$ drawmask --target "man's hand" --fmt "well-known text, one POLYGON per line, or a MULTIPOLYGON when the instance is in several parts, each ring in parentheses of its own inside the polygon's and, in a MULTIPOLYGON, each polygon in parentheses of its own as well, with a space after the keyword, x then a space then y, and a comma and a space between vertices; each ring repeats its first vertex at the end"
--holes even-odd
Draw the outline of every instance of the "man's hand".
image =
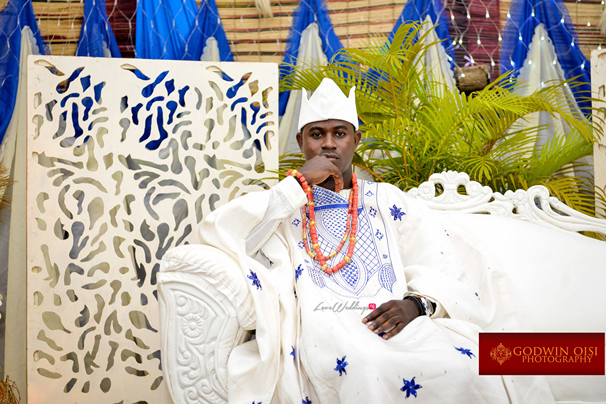
POLYGON ((338 167, 333 164, 328 158, 318 155, 307 161, 298 171, 303 175, 310 186, 321 184, 331 177, 334 181, 334 192, 338 193, 339 191, 343 189, 344 183, 342 174, 338 167))
POLYGON ((417 305, 411 300, 391 300, 381 305, 362 320, 363 324, 368 324, 368 328, 376 334, 388 331, 381 337, 384 339, 389 339, 397 334, 410 322, 420 315, 417 305))

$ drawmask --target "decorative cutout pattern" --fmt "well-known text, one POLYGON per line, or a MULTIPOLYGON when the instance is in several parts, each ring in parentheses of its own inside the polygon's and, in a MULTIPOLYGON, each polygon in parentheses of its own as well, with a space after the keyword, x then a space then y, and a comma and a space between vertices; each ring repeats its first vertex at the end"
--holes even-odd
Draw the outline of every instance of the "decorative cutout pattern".
MULTIPOLYGON (((194 230, 204 216, 220 205, 241 194, 260 189, 259 180, 271 176, 266 170, 277 170, 277 83, 277 66, 265 64, 180 62, 135 60, 42 57, 30 61, 28 76, 28 123, 28 297, 28 401, 33 404, 47 402, 85 402, 102 398, 101 402, 146 403, 170 402, 162 377, 156 278, 162 256, 169 248, 198 241, 194 230)), ((202 306, 183 317, 180 330, 193 342, 205 332, 198 326, 208 313, 202 306)))

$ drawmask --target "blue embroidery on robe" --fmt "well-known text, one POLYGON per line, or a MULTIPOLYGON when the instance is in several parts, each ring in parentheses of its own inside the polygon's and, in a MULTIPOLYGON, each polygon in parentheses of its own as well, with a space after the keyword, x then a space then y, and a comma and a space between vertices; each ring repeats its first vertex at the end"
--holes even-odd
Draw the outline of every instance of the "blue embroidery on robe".
POLYGON ((322 287, 326 287, 325 281, 320 271, 308 267, 308 271, 311 278, 314 283, 315 284, 319 287, 324 288, 322 287))
POLYGON ((303 266, 301 265, 299 265, 297 269, 295 271, 296 281, 300 277, 303 272, 303 266))
POLYGON ((390 208, 390 212, 394 219, 394 221, 397 220, 403 220, 400 218, 405 215, 405 211, 404 213, 401 209, 394 204, 392 208, 390 208))
MULTIPOLYGON (((377 184, 369 182, 370 188, 363 182, 361 188, 361 193, 369 191, 375 197, 363 198, 362 204, 358 208, 358 231, 356 235, 357 240, 355 245, 354 254, 350 263, 331 275, 322 272, 318 261, 312 261, 312 268, 308 269, 313 282, 320 287, 329 286, 332 291, 344 296, 374 295, 380 287, 392 291, 396 278, 387 253, 379 254, 378 241, 382 242, 381 250, 390 249, 385 230, 385 223, 376 208, 365 204, 376 204, 377 184), (364 291, 369 281, 377 276, 372 290, 364 291)), ((334 251, 341 241, 345 231, 348 215, 348 202, 343 196, 320 187, 314 186, 314 197, 318 235, 318 243, 322 251, 327 255, 334 251)), ((340 262, 344 258, 348 245, 347 241, 343 248, 334 258, 327 260, 327 264, 331 267, 340 262)))
POLYGON ((312 402, 309 398, 309 397, 306 396, 304 400, 302 400, 302 404, 312 404, 312 402))
POLYGON ((379 273, 379 281, 383 287, 391 292, 393 292, 392 288, 396 281, 397 280, 395 274, 393 267, 389 264, 382 267, 379 273))
POLYGON ((293 355, 293 361, 296 357, 296 355, 294 346, 291 346, 292 350, 290 354, 292 357, 293 355))
POLYGON ((404 386, 400 389, 402 391, 406 393, 406 397, 404 398, 409 398, 411 394, 415 397, 417 397, 417 390, 423 387, 421 386, 415 382, 415 377, 413 377, 410 381, 403 379, 404 386))
MULTIPOLYGON (((345 233, 348 216, 348 208, 334 208, 322 212, 316 215, 316 217, 321 216, 322 226, 324 228, 336 239, 340 241, 345 233)), ((347 244, 344 246, 347 247, 347 244)))
POLYGON ((343 357, 340 361, 337 357, 337 365, 335 369, 334 370, 339 372, 339 376, 342 376, 343 373, 347 375, 345 367, 349 364, 345 361, 346 357, 347 356, 343 356, 343 357))
POLYGON ((336 193, 321 187, 317 186, 313 186, 314 202, 319 202, 323 205, 344 204, 342 203, 348 204, 348 201, 340 195, 336 193))
POLYGON ((358 230, 356 236, 357 240, 354 252, 354 258, 359 257, 365 264, 370 276, 374 275, 380 269, 380 260, 378 250, 376 246, 371 224, 365 211, 363 211, 358 220, 358 230))
POLYGON ((455 347, 456 350, 460 352, 462 353, 460 354, 467 355, 471 360, 472 356, 475 357, 475 355, 469 350, 471 349, 467 349, 460 347, 459 348, 455 347))
POLYGON ((303 241, 300 241, 298 244, 298 245, 300 249, 304 249, 305 246, 304 245, 303 241))
POLYGON ((338 272, 341 276, 344 281, 351 287, 354 291, 360 280, 360 270, 357 264, 353 261, 344 267, 338 272))
POLYGON ((297 227, 300 223, 300 220, 298 219, 294 219, 292 223, 293 225, 297 227))
POLYGON ((374 193, 373 192, 369 190, 365 195, 368 197, 374 196, 374 193))
POLYGON ((252 274, 247 276, 247 277, 252 280, 252 285, 255 286, 256 286, 257 290, 262 290, 261 284, 260 281, 257 276, 256 273, 251 270, 250 269, 250 274, 252 274))

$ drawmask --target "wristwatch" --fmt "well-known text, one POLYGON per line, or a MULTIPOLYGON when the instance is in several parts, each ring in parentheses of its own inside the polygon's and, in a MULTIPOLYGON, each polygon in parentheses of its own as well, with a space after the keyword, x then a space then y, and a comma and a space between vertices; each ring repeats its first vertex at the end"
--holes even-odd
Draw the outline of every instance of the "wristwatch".
POLYGON ((434 314, 434 309, 432 304, 430 300, 427 298, 423 296, 418 295, 417 297, 420 299, 422 304, 424 308, 424 314, 430 317, 434 314))

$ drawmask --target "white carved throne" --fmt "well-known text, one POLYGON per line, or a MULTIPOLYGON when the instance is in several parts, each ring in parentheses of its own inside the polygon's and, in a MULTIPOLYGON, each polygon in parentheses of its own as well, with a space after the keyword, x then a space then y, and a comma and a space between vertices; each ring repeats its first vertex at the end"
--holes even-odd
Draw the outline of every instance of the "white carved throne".
MULTIPOLYGON (((576 233, 583 230, 606 234, 606 220, 593 218, 571 209, 550 195, 544 186, 534 186, 527 190, 507 191, 504 195, 469 179, 466 173, 445 172, 432 175, 429 180, 407 193, 424 201, 432 210, 440 212, 443 224, 458 229, 450 232, 454 245, 473 245, 502 266, 520 292, 525 309, 535 331, 606 332, 606 316, 597 314, 606 304, 606 295, 602 289, 606 282, 606 243, 576 233), (579 310, 579 306, 571 303, 571 296, 583 296, 585 310, 579 310), (438 183, 443 192, 436 196, 438 183), (457 192, 462 185, 466 194, 457 192)), ((235 261, 226 255, 221 260, 211 259, 205 253, 212 246, 190 245, 169 250, 163 259, 158 280, 162 330, 163 370, 170 394, 175 404, 194 403, 227 403, 227 362, 231 349, 245 340, 254 328, 255 314, 246 310, 253 305, 248 290, 235 261)), ((606 376, 576 377, 573 384, 564 376, 555 376, 548 379, 557 402, 606 402, 606 376)), ((484 262, 470 254, 460 257, 468 271, 469 283, 478 282, 482 275, 484 262)), ((486 330, 503 330, 507 320, 498 317, 486 330)))

